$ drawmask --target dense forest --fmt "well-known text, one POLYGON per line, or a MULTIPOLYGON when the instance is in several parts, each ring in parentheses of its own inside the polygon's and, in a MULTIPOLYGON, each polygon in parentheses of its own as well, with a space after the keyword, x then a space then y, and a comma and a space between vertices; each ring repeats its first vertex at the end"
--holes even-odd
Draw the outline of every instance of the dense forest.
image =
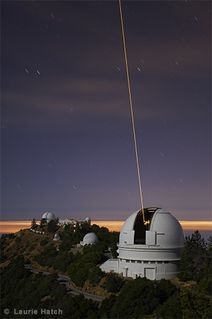
MULTIPOLYGON (((107 228, 92 225, 84 229, 79 227, 74 233, 68 225, 62 230, 60 243, 53 241, 51 231, 41 235, 31 233, 27 230, 16 233, 18 234, 3 236, 1 240, 1 306, 2 318, 14 318, 4 313, 4 309, 62 309, 62 314, 49 316, 40 314, 33 317, 40 318, 71 318, 75 319, 88 318, 153 318, 168 318, 181 318, 188 319, 211 318, 212 308, 212 281, 211 277, 212 269, 211 257, 212 253, 212 237, 205 241, 198 231, 185 238, 185 245, 181 259, 179 277, 172 280, 151 281, 145 278, 125 279, 113 273, 109 274, 103 273, 98 266, 108 258, 116 256, 116 245, 119 233, 109 232, 107 228), (69 276, 75 286, 82 290, 81 294, 77 296, 67 293, 65 286, 60 284, 57 279, 59 273, 69 276), (80 247, 76 246, 87 231, 94 231, 100 240, 96 245, 80 247), (105 297, 102 302, 85 299, 83 290, 105 297), (41 270, 37 273, 34 273, 25 268, 28 263, 41 270), (43 270, 48 271, 48 275, 44 275, 43 270)), ((29 318, 33 316, 27 315, 15 315, 15 318, 29 318)))

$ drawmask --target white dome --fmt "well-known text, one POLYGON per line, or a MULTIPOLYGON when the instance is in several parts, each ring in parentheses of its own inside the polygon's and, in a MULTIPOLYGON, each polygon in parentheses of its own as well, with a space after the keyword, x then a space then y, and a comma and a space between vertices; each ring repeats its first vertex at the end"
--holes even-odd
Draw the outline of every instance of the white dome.
POLYGON ((106 272, 114 271, 121 274, 125 277, 137 278, 137 276, 141 277, 145 277, 152 280, 170 279, 175 277, 179 271, 179 262, 184 244, 184 237, 182 228, 177 219, 168 212, 163 212, 160 208, 145 208, 144 211, 145 223, 143 220, 143 215, 141 210, 136 212, 129 216, 123 225, 120 234, 118 248, 118 259, 110 259, 100 266, 101 269, 106 272))
POLYGON ((56 232, 54 235, 54 236, 53 240, 56 241, 60 240, 60 236, 59 233, 56 232))
POLYGON ((94 244, 98 242, 98 239, 95 233, 91 232, 89 233, 88 233, 84 236, 83 241, 83 245, 90 245, 94 244))
POLYGON ((42 219, 44 219, 48 222, 52 221, 50 220, 55 220, 56 218, 54 214, 48 211, 46 212, 42 215, 42 219))
POLYGON ((145 209, 145 218, 150 224, 144 225, 142 217, 141 211, 138 211, 129 216, 123 225, 120 234, 120 243, 123 244, 132 245, 141 244, 145 245, 146 243, 147 233, 149 232, 155 233, 157 237, 157 246, 162 247, 183 247, 184 243, 184 236, 182 228, 180 224, 176 218, 168 212, 165 212, 160 209, 155 208, 145 209))
POLYGON ((150 227, 150 231, 157 232, 157 234, 165 234, 163 235, 158 236, 157 244, 163 247, 183 247, 184 245, 184 235, 183 230, 179 222, 172 214, 168 212, 159 211, 154 214, 154 215, 152 219, 150 227))
POLYGON ((128 217, 122 226, 121 231, 121 232, 128 231, 132 231, 133 229, 136 217, 137 217, 138 211, 134 213, 128 217))

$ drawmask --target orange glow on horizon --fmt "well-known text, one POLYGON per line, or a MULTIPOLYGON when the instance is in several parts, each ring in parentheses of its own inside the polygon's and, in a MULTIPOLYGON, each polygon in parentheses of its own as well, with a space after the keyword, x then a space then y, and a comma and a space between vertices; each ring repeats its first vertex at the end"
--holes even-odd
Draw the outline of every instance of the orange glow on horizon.
MULTIPOLYGON (((206 221, 208 220, 202 221, 197 220, 193 221, 186 221, 182 220, 184 221, 179 221, 181 225, 184 230, 199 230, 212 231, 212 221, 206 221)), ((102 227, 103 226, 109 228, 109 230, 114 231, 120 231, 122 224, 123 226, 124 221, 119 220, 115 221, 108 220, 110 221, 102 220, 95 220, 97 221, 92 221, 92 224, 96 224, 102 227)))
MULTIPOLYGON (((30 227, 31 223, 31 221, 24 220, 16 221, 18 220, 14 221, 0 221, 0 233, 14 233, 22 229, 26 229, 30 227)), ((184 230, 189 230, 193 231, 197 230, 202 231, 212 231, 212 221, 202 220, 188 221, 190 220, 184 220, 180 222, 184 230)), ((111 231, 120 231, 122 225, 123 225, 124 221, 118 220, 94 220, 93 219, 92 224, 96 224, 100 226, 101 227, 106 227, 111 231)))

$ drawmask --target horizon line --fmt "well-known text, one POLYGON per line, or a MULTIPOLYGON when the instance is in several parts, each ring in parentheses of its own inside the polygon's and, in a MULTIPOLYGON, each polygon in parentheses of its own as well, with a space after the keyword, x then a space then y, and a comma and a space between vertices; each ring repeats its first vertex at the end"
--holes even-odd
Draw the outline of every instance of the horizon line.
MULTIPOLYGON (((0 221, 0 233, 14 233, 21 230, 22 229, 26 229, 30 227, 31 221, 31 220, 7 220, 3 221, 0 221)), ((212 231, 212 221, 208 220, 183 220, 179 221, 184 231, 188 230, 193 231, 197 230, 202 231, 212 231)), ((96 224, 100 227, 105 227, 109 229, 109 231, 120 231, 123 224, 124 224, 125 220, 91 220, 91 225, 96 224)))

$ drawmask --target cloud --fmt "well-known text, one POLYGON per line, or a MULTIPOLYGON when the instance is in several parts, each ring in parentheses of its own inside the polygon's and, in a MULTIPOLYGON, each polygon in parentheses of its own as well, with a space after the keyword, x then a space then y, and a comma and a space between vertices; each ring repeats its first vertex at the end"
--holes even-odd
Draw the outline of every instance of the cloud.
MULTIPOLYGON (((104 118, 116 118, 120 120, 129 118, 129 103, 127 87, 125 79, 124 80, 77 78, 79 79, 68 79, 61 81, 55 80, 48 80, 44 83, 38 84, 34 87, 28 90, 8 91, 3 94, 3 115, 6 122, 6 126, 19 126, 28 128, 36 126, 49 127, 57 127, 69 125, 71 119, 80 120, 80 117, 85 116, 104 118)), ((142 85, 143 93, 144 91, 142 105, 139 100, 135 106, 135 113, 138 118, 142 117, 143 120, 164 118, 163 110, 167 114, 167 110, 161 109, 154 99, 148 98, 151 96, 152 86, 142 85)), ((157 87, 156 95, 158 98, 160 94, 157 87)), ((170 112, 170 116, 174 113, 170 112)))
MULTIPOLYGON (((28 15, 33 18, 30 27, 32 35, 25 28, 22 34, 10 32, 8 39, 5 43, 4 56, 11 45, 16 48, 16 53, 6 57, 7 64, 11 63, 5 82, 5 88, 3 92, 3 113, 6 125, 20 127, 58 127, 70 125, 70 120, 77 121, 83 116, 89 116, 105 118, 116 118, 120 120, 129 118, 129 105, 120 29, 117 11, 113 16, 113 23, 106 28, 101 19, 105 22, 110 11, 106 14, 101 6, 93 13, 92 4, 87 4, 86 10, 82 11, 80 5, 72 4, 71 20, 65 4, 54 5, 49 12, 50 7, 41 5, 37 2, 29 4, 23 3, 18 7, 24 9, 24 18, 28 15), (63 36, 62 41, 55 41, 54 33, 57 28, 61 30, 63 36), (41 74, 40 78, 33 78, 33 69, 38 69, 41 74), (43 32, 49 22, 51 22, 51 32, 43 32), (31 71, 27 76, 24 71, 25 67, 31 71), (51 17, 52 10, 56 18, 52 22, 51 17), (91 31, 96 24, 96 32, 91 31), (96 15, 97 11, 103 15, 96 15), (37 23, 41 29, 37 30, 37 23), (61 15, 63 20, 58 21, 61 15), (83 19, 84 23, 79 22, 83 19)), ((169 31, 167 36, 161 30, 159 39, 153 31, 146 36, 139 18, 139 24, 135 23, 136 33, 130 24, 126 24, 129 63, 136 120, 160 120, 165 118, 171 121, 179 118, 189 113, 192 118, 197 112, 192 100, 193 93, 191 89, 183 92, 179 84, 184 83, 188 88, 191 81, 200 79, 206 81, 209 76, 210 57, 209 42, 207 38, 207 33, 190 33, 189 37, 181 32, 178 37, 174 36, 169 31)), ((174 11, 181 24, 183 18, 186 22, 187 16, 181 17, 182 10, 178 8, 174 11)), ((108 6, 113 11, 115 7, 108 6)), ((200 14, 200 21, 204 20, 200 14)), ((207 31, 207 25, 204 30, 207 31)))

